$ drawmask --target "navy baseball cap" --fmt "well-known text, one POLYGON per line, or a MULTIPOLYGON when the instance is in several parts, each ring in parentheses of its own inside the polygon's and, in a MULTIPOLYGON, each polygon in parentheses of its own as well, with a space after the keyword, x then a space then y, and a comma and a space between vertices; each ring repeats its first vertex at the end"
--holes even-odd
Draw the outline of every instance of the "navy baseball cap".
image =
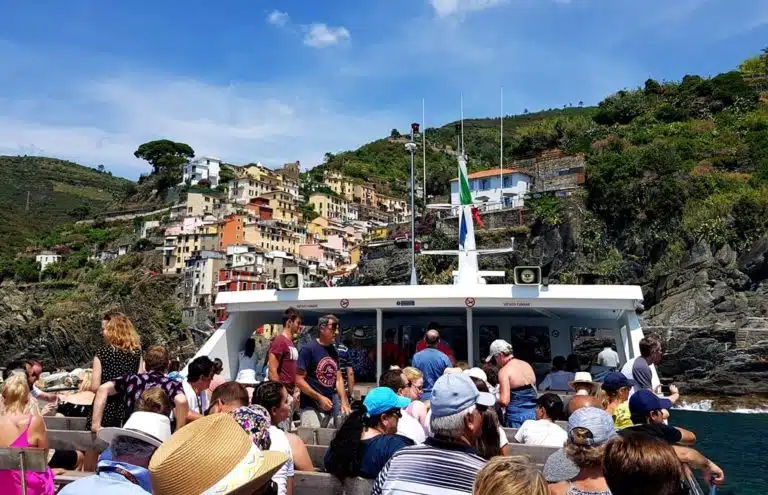
POLYGON ((477 388, 470 377, 462 373, 442 375, 434 384, 430 401, 432 413, 432 417, 444 417, 459 413, 476 404, 492 408, 495 404, 496 400, 494 395, 486 392, 479 392, 477 388))
POLYGON ((619 372, 610 372, 604 379, 602 384, 602 388, 607 391, 616 391, 624 387, 631 387, 635 385, 635 382, 626 377, 623 373, 619 372))
POLYGON ((642 415, 654 410, 669 409, 673 406, 670 400, 661 398, 649 390, 644 389, 635 392, 629 399, 629 407, 631 415, 642 415))
POLYGON ((411 399, 399 396, 389 387, 378 387, 371 390, 365 397, 364 404, 370 416, 378 415, 394 409, 402 409, 410 405, 411 399))

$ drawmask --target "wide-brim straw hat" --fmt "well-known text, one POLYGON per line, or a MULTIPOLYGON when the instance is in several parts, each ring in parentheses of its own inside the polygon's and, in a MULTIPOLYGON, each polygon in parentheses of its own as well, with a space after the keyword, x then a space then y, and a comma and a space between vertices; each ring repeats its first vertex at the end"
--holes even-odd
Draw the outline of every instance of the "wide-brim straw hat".
POLYGON ((599 383, 594 382, 590 373, 588 372, 576 372, 573 380, 568 382, 568 384, 571 388, 575 388, 575 385, 583 385, 587 386, 593 390, 599 383))
POLYGON ((155 452, 149 464, 152 486, 154 495, 197 495, 250 494, 264 486, 279 468, 287 462, 288 456, 280 452, 262 451, 252 443, 250 437, 229 414, 215 414, 196 420, 181 428, 155 452))

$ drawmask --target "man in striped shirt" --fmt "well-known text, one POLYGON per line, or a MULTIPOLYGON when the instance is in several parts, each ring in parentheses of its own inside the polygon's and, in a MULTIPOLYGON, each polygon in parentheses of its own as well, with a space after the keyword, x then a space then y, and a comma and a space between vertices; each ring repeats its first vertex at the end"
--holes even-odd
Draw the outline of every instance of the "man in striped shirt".
POLYGON ((491 407, 496 403, 493 394, 479 392, 470 378, 463 374, 450 374, 439 377, 433 388, 431 403, 432 416, 430 422, 433 438, 428 438, 424 444, 407 447, 396 452, 379 474, 373 486, 372 495, 471 495, 476 475, 485 466, 485 460, 477 455, 472 442, 480 433, 483 418, 476 408, 476 404, 491 407))

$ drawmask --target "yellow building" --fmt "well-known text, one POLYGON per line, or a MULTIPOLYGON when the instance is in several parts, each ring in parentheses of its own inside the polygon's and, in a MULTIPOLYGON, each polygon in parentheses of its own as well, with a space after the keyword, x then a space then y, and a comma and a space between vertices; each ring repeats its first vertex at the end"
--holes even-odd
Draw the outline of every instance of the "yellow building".
POLYGON ((326 239, 325 230, 329 225, 328 219, 324 217, 319 216, 307 224, 307 232, 312 234, 316 238, 314 239, 324 240, 326 239))
POLYGON ((348 204, 346 200, 338 196, 320 192, 315 192, 310 195, 308 203, 312 205, 314 209, 320 216, 325 217, 330 220, 335 220, 341 222, 347 221, 348 217, 348 204))
POLYGON ((340 172, 334 171, 327 171, 324 176, 324 183, 337 194, 348 201, 352 201, 354 197, 355 185, 350 179, 344 176, 340 172))
POLYGON ((350 263, 353 264, 359 264, 360 259, 361 255, 361 249, 360 245, 355 245, 357 246, 354 246, 349 249, 350 259, 350 263))
POLYGON ((269 205, 273 211, 273 219, 282 221, 288 223, 298 223, 300 218, 300 214, 293 197, 290 193, 278 190, 263 194, 261 197, 269 201, 269 205))
POLYGON ((299 246, 305 242, 306 238, 306 233, 299 225, 293 225, 274 220, 269 221, 261 221, 254 223, 250 223, 245 226, 245 243, 267 251, 282 251, 294 255, 298 254, 299 246))
POLYGON ((375 188, 370 184, 363 183, 354 185, 354 198, 364 205, 374 207, 378 206, 378 197, 375 188))
POLYGON ((245 173, 250 178, 257 181, 260 181, 264 175, 268 175, 271 171, 260 163, 252 163, 241 168, 245 173))
POLYGON ((173 250, 171 256, 166 256, 164 264, 164 273, 181 273, 187 262, 196 251, 213 251, 217 249, 218 239, 216 234, 194 234, 182 234, 175 237, 175 243, 170 243, 168 238, 165 243, 169 246, 173 246, 173 250))
POLYGON ((186 208, 187 206, 186 216, 197 216, 214 215, 220 208, 221 201, 216 195, 197 192, 187 192, 186 208))
POLYGON ((388 236, 388 227, 384 226, 385 227, 376 227, 368 231, 368 239, 376 241, 382 240, 386 240, 388 236))

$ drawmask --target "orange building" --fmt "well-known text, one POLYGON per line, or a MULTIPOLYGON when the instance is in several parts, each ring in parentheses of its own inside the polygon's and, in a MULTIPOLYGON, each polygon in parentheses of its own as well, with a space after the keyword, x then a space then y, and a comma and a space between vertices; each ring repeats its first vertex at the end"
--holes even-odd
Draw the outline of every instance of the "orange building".
POLYGON ((221 222, 219 224, 218 232, 219 250, 224 251, 228 246, 242 244, 244 239, 245 222, 246 218, 244 215, 230 215, 221 222))

